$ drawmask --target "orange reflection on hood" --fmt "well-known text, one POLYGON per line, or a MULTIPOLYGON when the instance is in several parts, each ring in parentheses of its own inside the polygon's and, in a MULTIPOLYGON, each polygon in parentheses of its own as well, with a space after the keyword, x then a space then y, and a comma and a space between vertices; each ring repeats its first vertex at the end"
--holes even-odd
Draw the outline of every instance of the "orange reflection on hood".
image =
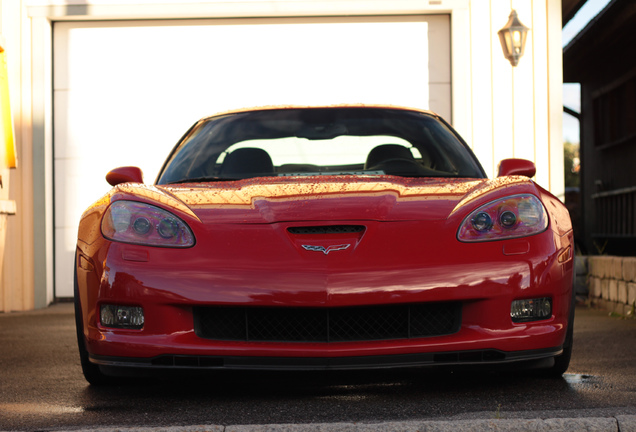
POLYGON ((457 204, 455 208, 451 213, 452 214, 470 202, 492 191, 499 189, 505 189, 505 188, 518 186, 524 184, 532 183, 532 181, 526 177, 522 176, 506 176, 504 177, 499 177, 492 180, 481 182, 457 204))
POLYGON ((415 199, 424 200, 428 198, 435 199, 441 199, 445 196, 453 197, 462 196, 477 186, 482 180, 470 181, 453 179, 441 181, 421 181, 415 183, 407 181, 378 181, 376 177, 373 181, 363 180, 352 176, 346 180, 329 180, 313 177, 282 182, 270 179, 247 180, 231 183, 206 184, 205 187, 193 186, 165 187, 165 190, 182 200, 188 206, 201 208, 222 207, 230 206, 235 207, 251 206, 255 200, 269 199, 273 200, 296 199, 300 197, 304 199, 316 199, 329 198, 339 194, 346 194, 350 196, 361 195, 393 193, 401 200, 415 199))
POLYGON ((163 190, 151 185, 138 184, 134 183, 124 183, 115 187, 112 191, 111 201, 115 199, 128 199, 132 196, 144 198, 164 205, 169 208, 173 208, 183 212, 193 217, 198 219, 191 209, 180 200, 168 193, 170 190, 163 190))

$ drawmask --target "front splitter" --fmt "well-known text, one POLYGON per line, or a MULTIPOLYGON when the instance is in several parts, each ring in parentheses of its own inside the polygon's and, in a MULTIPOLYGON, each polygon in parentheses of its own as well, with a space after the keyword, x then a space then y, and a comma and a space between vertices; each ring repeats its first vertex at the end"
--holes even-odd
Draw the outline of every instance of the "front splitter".
POLYGON ((562 354, 562 347, 535 350, 508 352, 496 350, 478 350, 449 352, 372 356, 338 357, 261 357, 239 356, 206 356, 164 355, 152 358, 136 358, 89 355, 90 361, 98 366, 107 374, 116 374, 117 369, 178 370, 260 370, 289 371, 337 370, 378 369, 435 366, 458 366, 499 365, 548 359, 562 354))

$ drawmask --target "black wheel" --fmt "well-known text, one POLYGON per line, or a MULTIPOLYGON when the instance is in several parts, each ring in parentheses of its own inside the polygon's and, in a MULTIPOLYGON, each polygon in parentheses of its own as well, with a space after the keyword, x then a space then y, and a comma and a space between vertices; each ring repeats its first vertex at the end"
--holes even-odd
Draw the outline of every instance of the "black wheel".
POLYGON ((573 334, 575 310, 575 294, 573 288, 572 293, 572 297, 570 315, 568 321, 568 326, 565 340, 563 346, 563 352, 554 358, 555 362, 553 366, 540 372, 542 376, 553 378, 560 378, 568 369, 572 353, 573 343, 573 334))
POLYGON ((110 378, 102 373, 97 365, 90 362, 87 349, 86 351, 83 329, 83 323, 77 278, 77 267, 75 267, 74 276, 74 304, 76 328, 77 339, 81 366, 84 377, 91 385, 103 385, 111 382, 110 378))
POLYGON ((573 344, 573 322, 569 324, 570 328, 568 330, 564 344, 563 349, 563 353, 560 355, 555 357, 555 363, 551 370, 551 376, 559 377, 565 373, 568 369, 571 357, 573 344))

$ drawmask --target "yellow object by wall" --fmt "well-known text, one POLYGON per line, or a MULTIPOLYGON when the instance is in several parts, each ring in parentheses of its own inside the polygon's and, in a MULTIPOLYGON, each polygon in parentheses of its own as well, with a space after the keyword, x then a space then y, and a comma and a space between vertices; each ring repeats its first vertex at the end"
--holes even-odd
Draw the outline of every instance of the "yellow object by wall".
POLYGON ((16 168, 17 164, 12 116, 10 106, 9 94, 8 73, 6 58, 6 54, 4 41, 0 38, 0 129, 1 153, 0 167, 5 168, 16 168))

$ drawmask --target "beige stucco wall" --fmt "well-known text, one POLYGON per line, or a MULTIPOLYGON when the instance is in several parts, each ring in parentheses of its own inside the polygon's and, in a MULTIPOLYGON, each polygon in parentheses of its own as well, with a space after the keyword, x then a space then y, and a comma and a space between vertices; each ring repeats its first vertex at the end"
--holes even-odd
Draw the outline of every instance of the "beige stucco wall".
POLYGON ((43 307, 53 300, 52 156, 53 144, 51 120, 53 113, 51 78, 51 22, 58 20, 247 17, 408 14, 451 13, 452 99, 452 122, 473 148, 491 178, 495 175, 498 161, 509 156, 534 160, 538 167, 536 181, 559 196, 563 193, 562 109, 561 20, 561 2, 557 0, 385 0, 371 2, 364 0, 323 1, 319 0, 285 0, 154 2, 143 0, 92 0, 1 0, 0 30, 6 39, 10 57, 10 80, 18 154, 21 167, 10 172, 11 198, 17 202, 17 215, 9 217, 3 275, 0 285, 0 311, 24 310, 43 307), (507 22, 508 15, 514 7, 522 22, 531 29, 525 55, 515 69, 503 57, 496 32, 507 22))

